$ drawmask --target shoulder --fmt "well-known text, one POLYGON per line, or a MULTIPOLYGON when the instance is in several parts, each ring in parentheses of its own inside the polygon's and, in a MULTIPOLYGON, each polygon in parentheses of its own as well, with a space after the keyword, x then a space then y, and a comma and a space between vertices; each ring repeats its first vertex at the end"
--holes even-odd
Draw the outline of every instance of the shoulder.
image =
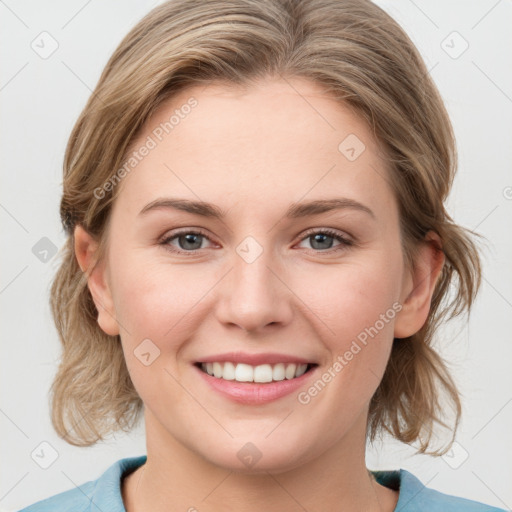
POLYGON ((494 507, 475 501, 456 496, 448 495, 427 487, 415 476, 411 473, 401 468, 400 471, 381 471, 373 472, 378 482, 389 487, 394 488, 399 490, 399 497, 395 512, 442 512, 504 512, 504 509, 494 507))
POLYGON ((37 502, 23 509, 18 512, 62 512, 66 511, 84 512, 90 510, 91 500, 97 481, 89 481, 73 489, 60 493, 37 502))
POLYGON ((117 461, 106 470, 98 479, 86 482, 76 487, 37 502, 19 511, 20 512, 89 512, 101 510, 112 512, 125 512, 121 494, 121 480, 124 475, 134 470, 146 461, 146 455, 137 457, 125 458, 117 461))

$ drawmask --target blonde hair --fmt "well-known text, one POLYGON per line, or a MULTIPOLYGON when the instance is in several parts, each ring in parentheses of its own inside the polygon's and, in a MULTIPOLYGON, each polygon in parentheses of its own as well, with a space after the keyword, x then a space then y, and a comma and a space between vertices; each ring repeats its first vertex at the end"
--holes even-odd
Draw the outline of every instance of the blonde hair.
POLYGON ((446 397, 455 414, 452 442, 462 413, 458 391, 441 357, 431 346, 438 322, 469 311, 480 284, 481 273, 478 253, 470 232, 454 223, 443 206, 454 179, 457 158, 453 130, 443 102, 417 49, 400 26, 386 12, 368 0, 172 0, 153 9, 124 38, 108 62, 95 89, 73 129, 65 152, 63 188, 60 213, 68 238, 62 251, 62 261, 51 288, 51 309, 63 348, 62 358, 51 389, 52 422, 59 436, 77 446, 90 446, 114 430, 130 430, 138 421, 143 405, 130 379, 119 337, 106 335, 97 324, 97 311, 74 253, 74 228, 78 223, 99 241, 98 262, 105 253, 111 207, 121 187, 113 187, 100 198, 94 193, 120 168, 131 145, 144 123, 160 104, 188 86, 219 81, 243 87, 263 78, 283 76, 305 78, 323 86, 335 99, 354 109, 366 122, 385 150, 399 207, 404 250, 408 262, 413 262, 414 249, 430 229, 439 234, 446 261, 435 289, 428 318, 421 331, 406 339, 395 339, 386 371, 369 407, 368 436, 372 441, 378 433, 386 431, 405 443, 418 442, 420 453, 429 450, 435 424, 445 426, 441 398, 446 397))

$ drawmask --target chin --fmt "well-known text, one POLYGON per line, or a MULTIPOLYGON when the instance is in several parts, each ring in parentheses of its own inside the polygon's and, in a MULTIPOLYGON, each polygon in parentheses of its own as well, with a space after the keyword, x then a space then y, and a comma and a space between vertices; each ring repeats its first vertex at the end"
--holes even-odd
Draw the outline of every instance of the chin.
POLYGON ((271 441, 263 437, 259 441, 256 437, 253 442, 248 440, 249 436, 244 440, 233 439, 224 445, 218 445, 201 455, 210 463, 227 470, 242 474, 263 474, 270 473, 277 474, 286 472, 301 466, 313 457, 311 453, 314 449, 305 447, 304 443, 296 443, 284 444, 277 438, 271 441), (296 450, 299 445, 302 451, 296 450))

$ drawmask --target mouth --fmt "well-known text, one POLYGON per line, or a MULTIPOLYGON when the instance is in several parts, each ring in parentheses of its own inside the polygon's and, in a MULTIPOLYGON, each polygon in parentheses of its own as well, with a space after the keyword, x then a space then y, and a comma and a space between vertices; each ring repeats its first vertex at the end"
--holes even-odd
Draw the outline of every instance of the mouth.
POLYGON ((267 384, 289 380, 297 379, 314 369, 318 365, 314 363, 300 363, 302 364, 290 363, 262 364, 254 366, 249 364, 232 362, 228 361, 222 362, 198 362, 194 365, 205 373, 212 377, 226 381, 234 381, 242 383, 267 384))
POLYGON ((261 406, 279 399, 291 396, 312 381, 320 369, 319 362, 292 354, 270 352, 254 354, 236 351, 206 356, 192 364, 203 383, 199 386, 205 385, 216 394, 232 402, 245 405, 261 406))

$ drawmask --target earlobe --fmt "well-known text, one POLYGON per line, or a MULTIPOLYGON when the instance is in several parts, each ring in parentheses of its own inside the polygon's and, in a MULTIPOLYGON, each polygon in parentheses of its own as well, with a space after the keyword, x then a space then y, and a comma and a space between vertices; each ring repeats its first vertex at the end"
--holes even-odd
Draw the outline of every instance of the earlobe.
POLYGON ((97 320, 100 327, 106 334, 114 336, 119 334, 119 327, 116 319, 114 306, 110 287, 107 278, 105 261, 96 262, 97 252, 99 245, 95 238, 86 231, 81 225, 76 225, 74 232, 74 250, 77 261, 82 271, 87 273, 88 277, 88 287, 98 312, 98 316, 97 320))
POLYGON ((394 338, 406 338, 413 335, 421 329, 427 320, 435 287, 442 270, 445 259, 441 246, 441 240, 435 232, 428 232, 424 241, 419 247, 414 263, 414 268, 407 271, 404 277, 401 298, 402 309, 396 317, 394 332, 394 338))

